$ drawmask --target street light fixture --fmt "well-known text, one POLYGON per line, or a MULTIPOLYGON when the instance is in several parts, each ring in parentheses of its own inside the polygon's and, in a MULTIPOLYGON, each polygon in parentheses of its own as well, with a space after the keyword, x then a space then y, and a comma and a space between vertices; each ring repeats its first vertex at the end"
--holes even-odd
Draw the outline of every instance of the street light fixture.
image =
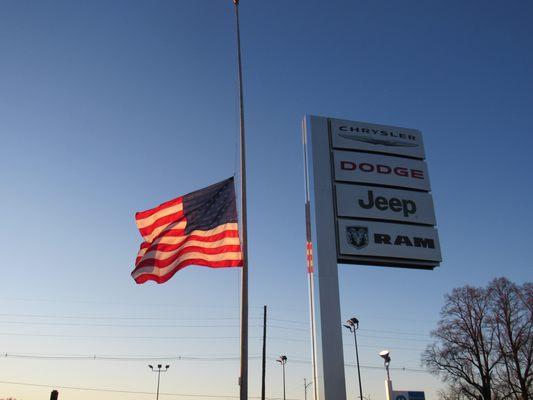
POLYGON ((392 400, 393 396, 392 383, 390 379, 389 365, 390 365, 391 360, 390 355, 390 351, 388 350, 384 350, 379 353, 379 355, 384 361, 384 365, 386 369, 387 373, 386 387, 387 395, 387 400, 392 400))
POLYGON ((356 356, 356 360, 358 376, 359 389, 360 395, 360 399, 363 400, 363 394, 362 389, 360 369, 358 353, 358 347, 357 343, 356 332, 358 329, 359 325, 359 321, 357 318, 353 317, 354 318, 349 319, 344 326, 346 328, 354 335, 354 340, 356 356))
POLYGON ((165 369, 162 369, 162 364, 158 364, 156 370, 152 365, 148 365, 148 366, 152 371, 157 373, 158 375, 157 385, 156 400, 158 400, 159 396, 160 380, 160 376, 161 372, 166 372, 170 366, 168 365, 165 366, 165 369))
POLYGON ((282 371, 283 394, 283 400, 286 400, 286 396, 285 379, 285 366, 287 362, 287 358, 285 355, 281 355, 279 359, 275 360, 278 362, 282 365, 282 371))
POLYGON ((390 351, 388 350, 384 350, 379 353, 379 356, 383 358, 385 367, 387 372, 387 379, 390 380, 390 376, 389 367, 391 359, 390 356, 390 351))

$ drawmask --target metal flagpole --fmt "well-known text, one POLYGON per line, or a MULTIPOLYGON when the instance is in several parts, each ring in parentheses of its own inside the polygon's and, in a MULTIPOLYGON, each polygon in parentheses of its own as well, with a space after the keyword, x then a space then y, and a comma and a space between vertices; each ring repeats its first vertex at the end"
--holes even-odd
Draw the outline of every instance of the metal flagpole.
POLYGON ((264 308, 263 329, 263 338, 262 361, 262 387, 261 400, 265 400, 266 398, 266 345, 267 323, 267 307, 265 304, 264 308))
POLYGON ((313 399, 318 400, 318 376, 316 354, 316 337, 315 314, 314 306, 315 302, 314 297, 314 276, 313 253, 311 233, 310 197, 309 188, 310 183, 309 181, 307 161, 307 138, 305 133, 306 129, 302 125, 302 140, 304 144, 304 168, 305 190, 305 207, 306 229, 306 250, 309 291, 310 321, 312 360, 313 382, 313 399))
POLYGON ((240 113, 240 164, 241 186, 241 246, 243 259, 241 291, 241 359, 239 385, 240 385, 240 400, 248 400, 248 262, 247 239, 247 213, 246 190, 246 177, 245 144, 244 110, 243 101, 242 67, 241 58, 240 30, 239 21, 239 0, 233 0, 236 20, 238 68, 239 105, 240 113))

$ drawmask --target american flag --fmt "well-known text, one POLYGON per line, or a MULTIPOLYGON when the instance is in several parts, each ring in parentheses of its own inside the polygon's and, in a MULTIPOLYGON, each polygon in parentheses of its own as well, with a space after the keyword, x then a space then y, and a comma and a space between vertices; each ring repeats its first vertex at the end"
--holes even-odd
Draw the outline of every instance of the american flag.
POLYGON ((202 189, 166 202, 152 209, 135 213, 136 223, 140 233, 144 239, 136 259, 135 267, 131 275, 138 284, 151 280, 163 284, 178 271, 189 265, 196 265, 217 268, 242 266, 242 257, 239 237, 234 184, 234 179, 230 178, 202 189))

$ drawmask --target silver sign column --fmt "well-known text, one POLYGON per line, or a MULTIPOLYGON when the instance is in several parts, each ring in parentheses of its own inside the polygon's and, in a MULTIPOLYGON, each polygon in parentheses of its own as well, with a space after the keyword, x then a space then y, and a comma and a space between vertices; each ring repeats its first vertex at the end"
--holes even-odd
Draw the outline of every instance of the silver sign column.
POLYGON ((304 142, 306 162, 307 190, 310 209, 309 216, 310 220, 313 254, 313 260, 315 279, 313 279, 314 304, 311 305, 315 315, 315 325, 312 329, 315 336, 316 366, 313 366, 315 391, 318 395, 318 400, 346 400, 345 376, 342 339, 337 259, 336 240, 336 231, 334 210, 330 156, 330 147, 327 123, 326 119, 311 116, 306 118, 304 125, 304 142))

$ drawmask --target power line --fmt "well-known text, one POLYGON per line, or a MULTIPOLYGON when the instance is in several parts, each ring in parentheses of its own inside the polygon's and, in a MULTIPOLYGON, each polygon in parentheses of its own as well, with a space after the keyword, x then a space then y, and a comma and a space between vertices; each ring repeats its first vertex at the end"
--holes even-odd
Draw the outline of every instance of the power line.
POLYGON ((298 324, 303 325, 309 325, 309 322, 305 322, 296 320, 285 319, 273 318, 269 318, 270 321, 274 321, 290 323, 298 324))
MULTIPOLYGON (((18 321, 0 321, 0 324, 31 326, 37 325, 40 326, 60 326, 83 327, 107 327, 130 328, 215 328, 219 329, 224 328, 229 328, 236 329, 240 325, 190 325, 168 324, 164 325, 160 324, 156 325, 138 324, 123 324, 101 323, 80 323, 58 322, 40 322, 18 321)), ((418 338, 412 338, 372 335, 367 335, 363 334, 359 337, 370 339, 380 339, 421 343, 427 343, 430 337, 425 341, 418 338)), ((296 331, 308 331, 307 329, 303 329, 279 326, 270 324, 269 328, 296 331)), ((8 336, 11 335, 18 335, 18 333, 0 333, 0 335, 8 336)), ((49 334, 24 334, 30 336, 45 336, 49 334)), ((250 325, 250 328, 262 328, 262 325, 250 325)), ((295 341, 295 339, 279 338, 276 339, 282 340, 295 341)), ((374 332, 386 332, 395 333, 392 331, 382 331, 374 330, 374 332)), ((124 338, 144 338, 142 337, 121 337, 124 338)), ((68 337, 78 337, 75 334, 68 337)), ((85 335, 82 337, 88 337, 91 335, 85 335)), ((306 340, 297 340, 303 342, 306 340)))
MULTIPOLYGON (((361 327, 360 331, 369 332, 391 333, 393 334, 406 335, 424 337, 428 337, 430 336, 426 334, 422 334, 419 332, 394 331, 388 330, 378 330, 362 328, 361 327)), ((282 319, 270 318, 270 320, 280 322, 292 323, 297 324, 309 326, 309 322, 301 322, 294 320, 282 319)), ((291 328, 289 329, 299 330, 303 330, 308 331, 308 329, 300 328, 291 328)))
MULTIPOLYGON (((388 367, 392 370, 400 371, 417 372, 427 373, 427 371, 423 369, 412 367, 408 367, 402 366, 404 367, 388 367)), ((360 368, 366 369, 383 370, 383 365, 376 365, 360 364, 360 368)), ((304 359, 295 358, 291 357, 290 361, 293 363, 310 364, 311 362, 310 360, 304 359)), ((356 368, 357 365, 352 363, 344 363, 345 367, 350 367, 356 368)), ((276 359, 276 357, 270 356, 266 358, 274 362, 276 359)))
MULTIPOLYGON (((238 328, 240 324, 223 325, 219 324, 211 325, 193 325, 171 324, 126 324, 104 323, 89 323, 61 322, 21 321, 5 321, 0 320, 0 324, 23 325, 59 326, 77 326, 100 327, 113 327, 136 328, 238 328)), ((308 329, 288 327, 277 325, 269 325, 269 328, 289 330, 308 332, 308 329)), ((250 325, 251 328, 262 328, 262 325, 250 325)))
MULTIPOLYGON (((64 386, 39 384, 23 382, 5 381, 0 381, 0 384, 7 384, 23 386, 38 387, 67 390, 73 390, 90 391, 114 393, 133 394, 148 395, 153 396, 154 392, 135 391, 129 390, 93 388, 91 387, 64 386)), ((199 394, 197 393, 165 393, 161 392, 160 395, 163 396, 184 397, 195 398, 212 398, 229 399, 238 398, 238 396, 232 395, 199 394)), ((260 397, 254 396, 249 396, 249 398, 260 399, 260 397)), ((273 398, 271 397, 267 400, 281 400, 278 398, 273 398)), ((287 399, 290 400, 298 400, 296 399, 287 399)))
MULTIPOLYGON (((120 316, 91 316, 69 315, 32 314, 0 313, 0 317, 45 318, 69 319, 82 320, 133 320, 176 321, 212 321, 216 320, 225 321, 237 321, 239 318, 225 317, 195 318, 158 317, 120 316)), ((238 324, 232 325, 174 325, 170 324, 166 325, 124 325, 112 324, 108 325, 104 324, 99 325, 93 324, 95 326, 112 326, 135 327, 199 327, 197 328, 210 327, 238 327, 238 324)), ((399 335, 415 336, 429 338, 429 335, 413 332, 385 330, 378 330, 361 328, 360 331, 368 332, 389 333, 399 335)), ((50 323, 44 322, 18 321, 0 321, 0 323, 25 324, 45 325, 50 323)), ((277 325, 268 325, 273 328, 308 332, 308 328, 301 328, 277 325)), ((302 323, 285 319, 277 319, 273 318, 270 320, 281 322, 302 324, 309 325, 306 323, 302 323)), ((69 325, 64 322, 59 322, 54 325, 69 325)), ((257 317, 252 317, 249 319, 258 320, 263 318, 257 317)), ((262 327, 259 325, 254 325, 251 327, 262 327)))
MULTIPOLYGON (((7 297, 0 297, 0 301, 39 302, 62 303, 73 304, 71 303, 84 304, 119 305, 140 307, 138 306, 155 307, 188 308, 213 309, 239 309, 239 306, 232 306, 216 304, 208 305, 180 305, 165 303, 142 303, 116 302, 97 300, 84 300, 37 298, 7 297)), ((400 320, 404 322, 412 322, 436 324, 438 319, 430 320, 394 317, 388 316, 380 317, 373 315, 365 316, 365 319, 372 320, 385 320, 389 321, 394 320, 400 320)), ((301 313, 307 312, 307 309, 299 309, 283 307, 272 307, 274 311, 280 310, 301 313)), ((296 323, 299 324, 307 324, 308 322, 284 319, 286 320, 279 319, 279 321, 296 323)), ((252 309, 262 310, 263 306, 249 306, 252 309)))
MULTIPOLYGON (((57 334, 49 334, 8 332, 0 332, 0 336, 15 336, 38 337, 74 338, 83 338, 106 339, 143 339, 172 340, 176 339, 185 340, 217 340, 239 339, 239 336, 131 336, 123 335, 125 336, 117 335, 79 335, 57 334)), ((250 339, 262 339, 259 337, 254 337, 250 339)))
MULTIPOLYGON (((0 297, 0 301, 25 302, 36 302, 41 303, 46 302, 50 303, 81 304, 119 305, 126 306, 133 306, 137 307, 141 306, 152 307, 170 307, 174 309, 177 308, 194 308, 223 309, 239 310, 239 306, 233 306, 218 304, 193 304, 181 305, 173 303, 146 303, 118 302, 114 301, 92 300, 59 299, 43 298, 34 298, 14 297, 5 296, 0 297)), ((301 313, 306 311, 305 308, 301 309, 282 307, 273 307, 277 310, 291 311, 292 312, 301 313)), ((256 306, 250 305, 250 309, 262 310, 264 306, 256 306)))
MULTIPOLYGON (((121 302, 117 302, 97 300, 84 300, 62 299, 31 298, 14 297, 0 297, 0 300, 9 301, 32 302, 37 302, 41 303, 46 302, 52 303, 81 304, 119 305, 130 306, 140 307, 138 306, 155 307, 172 307, 173 309, 178 308, 207 308, 214 309, 212 308, 238 309, 238 306, 233 306, 217 304, 207 305, 198 305, 194 304, 181 305, 173 303, 141 303, 121 302)), ((262 306, 250 306, 250 308, 257 309, 262 309, 262 306)))
MULTIPOLYGON (((24 359, 47 360, 53 361, 57 360, 88 361, 150 361, 155 359, 165 361, 237 361, 241 358, 237 356, 221 356, 213 355, 209 356, 189 355, 161 355, 151 356, 129 355, 82 355, 78 354, 70 355, 34 354, 6 353, 0 353, 0 357, 5 358, 24 359)), ((426 370, 413 367, 399 366, 397 367, 390 367, 391 370, 414 372, 427 372, 426 370)), ((310 364, 311 360, 303 358, 291 357, 291 362, 302 364, 310 364)), ((382 370, 383 366, 379 365, 361 364, 360 367, 366 369, 382 370)), ((266 356, 269 361, 276 361, 277 356, 266 356)), ((345 367, 356 367, 356 364, 350 363, 345 363, 345 367)), ((251 359, 260 359, 261 355, 255 355, 248 357, 251 359)))
MULTIPOLYGON (((193 356, 187 355, 161 356, 117 355, 81 355, 77 354, 71 355, 35 354, 5 353, 1 353, 0 357, 5 358, 24 359, 47 360, 61 360, 84 361, 149 361, 153 360, 176 361, 234 361, 241 359, 239 356, 193 356)), ((250 356, 251 359, 257 359, 261 356, 257 355, 258 356, 250 356)))
MULTIPOLYGON (((220 317, 198 318, 189 318, 167 317, 157 317, 149 316, 151 317, 130 316, 126 317, 122 316, 90 316, 70 315, 36 314, 3 313, 0 313, 0 317, 16 317, 39 318, 75 319, 104 320, 150 320, 191 321, 220 320, 238 320, 238 318, 230 317, 220 317)), ((258 317, 253 319, 263 319, 258 317)))
MULTIPOLYGON (((240 336, 139 336, 117 335, 84 335, 62 334, 27 333, 13 332, 0 332, 0 336, 46 337, 55 338, 78 338, 93 339, 142 340, 219 340, 238 340, 240 336)), ((307 339, 300 339, 280 337, 270 337, 271 340, 277 340, 283 342, 290 342, 307 343, 307 339)), ((394 349, 400 350, 423 351, 424 349, 419 348, 403 347, 394 346, 394 349)), ((373 348, 380 348, 383 346, 373 345, 367 345, 361 344, 360 347, 373 348)), ((262 340, 262 337, 250 337, 251 340, 262 340)), ((344 344, 344 346, 348 346, 350 344, 344 344)), ((387 338, 389 340, 395 338, 387 338)))
MULTIPOLYGON (((390 316, 386 316, 380 317, 372 315, 368 315, 363 319, 368 320, 382 320, 389 321, 396 320, 404 322, 427 323, 435 324, 439 321, 437 319, 433 320, 427 320, 408 318, 390 316)), ((280 321, 297 323, 302 324, 307 324, 309 323, 299 320, 286 320, 288 319, 281 320, 277 319, 280 321)), ((280 309, 289 310, 283 308, 273 308, 276 310, 280 309)), ((306 311, 306 310, 302 311, 299 311, 300 314, 306 311)), ((273 320, 275 319, 270 319, 273 320)))
MULTIPOLYGON (((0 321, 0 324, 25 325, 63 326, 75 326, 114 327, 137 328, 144 328, 142 327, 151 328, 236 328, 240 326, 238 324, 224 325, 219 324, 211 325, 193 325, 171 324, 125 324, 103 323, 84 323, 62 322, 52 322, 30 321, 0 321)), ((270 326, 271 328, 292 329, 289 328, 278 326, 270 326)), ((262 327, 262 325, 250 325, 250 327, 262 327)))
POLYGON ((402 331, 382 330, 377 330, 361 328, 360 331, 369 332, 389 333, 394 334, 402 335, 417 336, 421 337, 430 338, 430 335, 418 333, 414 333, 402 331))
MULTIPOLYGON (((84 320, 82 319, 95 320, 151 320, 162 321, 166 320, 173 321, 204 321, 208 320, 233 321, 238 320, 238 318, 230 318, 218 317, 212 318, 178 318, 156 317, 119 317, 67 315, 50 315, 28 314, 0 314, 0 317, 47 318, 69 319, 84 320)), ((150 328, 230 328, 239 327, 239 324, 225 325, 182 325, 170 324, 158 325, 152 324, 148 325, 144 324, 129 325, 111 324, 91 324, 58 322, 8 321, 0 321, 2 323, 24 325, 48 325, 79 326, 99 326, 106 327, 110 326, 139 328, 143 327, 150 328)), ((397 335, 404 335, 428 338, 431 336, 412 332, 371 329, 361 329, 361 331, 368 332, 389 333, 397 335)), ((301 328, 277 325, 269 325, 270 328, 290 330, 306 332, 308 328, 301 328)), ((290 322, 289 320, 271 319, 277 321, 290 322)), ((262 327, 262 325, 251 325, 251 327, 262 327)), ((262 318, 253 317, 249 318, 258 320, 262 318)), ((387 336, 382 339, 389 339, 387 336)))

